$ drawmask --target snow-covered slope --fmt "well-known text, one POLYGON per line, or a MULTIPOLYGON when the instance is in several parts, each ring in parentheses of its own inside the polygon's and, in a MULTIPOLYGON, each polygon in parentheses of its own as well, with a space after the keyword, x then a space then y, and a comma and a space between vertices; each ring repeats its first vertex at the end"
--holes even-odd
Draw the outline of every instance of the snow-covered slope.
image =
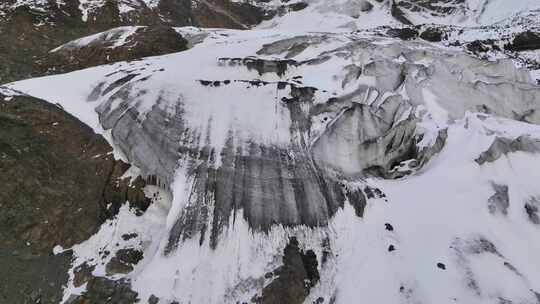
MULTIPOLYGON (((127 278, 143 303, 157 296, 161 303, 488 303, 540 303, 540 189, 540 89, 529 72, 503 54, 497 62, 468 55, 461 48, 418 40, 403 40, 383 35, 381 29, 351 31, 364 27, 398 24, 390 2, 373 2, 368 10, 362 1, 312 1, 305 9, 279 16, 249 31, 177 28, 184 37, 198 37, 191 50, 13 83, 6 87, 56 103, 108 138, 118 154, 137 167, 132 172, 158 181, 145 189, 155 203, 140 217, 126 206, 91 239, 72 248, 76 256, 64 299, 85 292, 86 284, 75 286, 78 266, 93 265, 93 276, 107 276, 114 279, 127 278), (117 252, 126 248, 141 250, 145 256, 129 273, 111 273, 109 267, 117 252), (292 255, 295 247, 304 271, 296 275, 292 255)), ((483 40, 481 28, 464 26, 489 23, 536 5, 535 0, 499 10, 500 1, 448 1, 473 12, 455 33, 483 40)), ((446 10, 437 23, 459 15, 446 10)), ((415 20, 428 20, 421 11, 415 20)), ((413 9, 403 15, 410 19, 413 9)), ((513 35, 512 29, 500 34, 513 35)))

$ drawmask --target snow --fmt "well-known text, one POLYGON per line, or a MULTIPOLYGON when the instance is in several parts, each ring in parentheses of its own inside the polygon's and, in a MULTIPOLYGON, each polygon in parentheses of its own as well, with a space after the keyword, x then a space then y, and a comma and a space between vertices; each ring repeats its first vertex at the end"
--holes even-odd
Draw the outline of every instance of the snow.
POLYGON ((102 76, 102 72, 106 67, 98 67, 100 68, 87 70, 91 73, 85 73, 83 78, 76 77, 77 74, 84 74, 81 72, 75 72, 75 75, 65 74, 47 78, 47 85, 43 85, 44 78, 35 78, 21 82, 16 85, 17 89, 23 92, 32 91, 33 96, 61 105, 64 110, 74 115, 80 120, 92 128, 97 134, 103 134, 104 131, 95 112, 96 103, 86 102, 86 97, 91 93, 91 87, 88 87, 88 83, 98 83, 102 76), (62 93, 59 97, 59 88, 65 88, 66 90, 62 89, 62 93))
POLYGON ((375 7, 369 12, 360 12, 361 1, 353 0, 341 0, 335 1, 315 0, 307 1, 308 7, 302 10, 286 14, 261 23, 255 28, 264 29, 272 28, 284 32, 349 32, 361 29, 368 29, 383 25, 394 25, 399 24, 391 15, 386 3, 371 2, 375 7))
POLYGON ((120 0, 118 4, 120 14, 124 14, 142 7, 146 7, 151 9, 155 8, 159 5, 160 1, 161 0, 144 0, 140 1, 126 0, 120 0))
POLYGON ((539 236, 536 228, 528 224, 524 214, 522 202, 526 196, 536 192, 533 180, 539 179, 537 156, 524 154, 513 155, 483 169, 474 163, 474 158, 490 145, 492 139, 487 129, 488 125, 471 115, 450 127, 447 145, 441 154, 422 172, 405 180, 390 181, 368 180, 368 184, 383 189, 389 202, 378 200, 370 201, 366 217, 362 221, 354 217, 352 211, 346 208, 336 216, 329 230, 335 231, 333 247, 338 256, 336 269, 337 303, 349 303, 360 296, 363 301, 374 303, 399 303, 405 296, 399 292, 401 286, 412 289, 411 298, 424 303, 446 303, 455 298, 462 303, 492 303, 496 297, 533 300, 533 296, 527 288, 538 290, 540 282, 539 269, 540 265, 531 252, 538 252, 539 236), (478 295, 467 286, 461 262, 452 247, 458 239, 468 240, 480 236, 491 240, 504 258, 484 254, 473 259, 474 274, 483 273, 477 279, 484 294, 478 295), (507 218, 493 218, 487 210, 486 202, 491 193, 490 180, 509 185, 511 192, 512 210, 507 218), (524 269, 523 278, 511 274, 502 265, 502 260, 520 264, 517 269, 524 269), (395 232, 385 231, 383 223, 392 223, 395 232), (438 262, 444 263, 448 269, 443 271, 435 267, 438 262), (387 252, 387 247, 392 244, 397 250, 392 253, 387 252), (487 269, 500 272, 500 276, 493 277, 487 269), (520 282, 508 286, 511 280, 520 282))
POLYGON ((501 0, 495 1, 483 1, 485 2, 482 15, 480 15, 479 19, 479 23, 484 25, 488 24, 492 24, 513 16, 519 14, 520 12, 524 12, 540 8, 540 2, 533 0, 515 0, 511 1, 501 0))
POLYGON ((88 36, 75 40, 69 42, 54 49, 50 51, 51 53, 60 51, 61 50, 69 50, 77 48, 81 48, 90 45, 100 43, 106 43, 111 44, 108 48, 113 48, 122 46, 128 41, 126 40, 142 27, 138 26, 126 26, 124 27, 120 27, 107 31, 88 36))
MULTIPOLYGON (((536 303, 534 292, 540 292, 540 235, 527 216, 523 205, 528 198, 540 195, 537 182, 540 178, 540 154, 517 152, 506 155, 492 163, 480 165, 474 160, 490 147, 496 137, 515 138, 525 134, 540 140, 540 126, 512 120, 512 113, 521 113, 523 104, 511 98, 538 96, 530 79, 540 79, 540 73, 516 69, 509 61, 481 63, 454 50, 418 42, 402 42, 363 32, 351 34, 354 30, 396 23, 385 11, 384 3, 375 3, 374 11, 358 13, 358 0, 333 2, 312 0, 307 9, 274 18, 249 31, 184 28, 176 30, 197 38, 192 48, 184 52, 97 67, 71 73, 21 81, 0 88, 0 93, 10 97, 15 90, 56 103, 114 143, 110 130, 105 130, 95 109, 111 99, 111 110, 123 109, 124 103, 137 110, 141 123, 155 107, 172 114, 181 103, 185 125, 206 137, 206 146, 222 152, 231 131, 238 147, 254 143, 287 149, 297 138, 291 135, 293 117, 282 105, 281 98, 289 96, 290 90, 276 90, 278 81, 292 82, 295 76, 301 76, 302 86, 318 88, 313 105, 327 106, 330 98, 354 93, 359 88, 368 88, 352 102, 371 105, 395 96, 414 104, 396 120, 402 121, 412 113, 417 117, 416 133, 424 135, 416 147, 423 149, 432 147, 440 130, 447 129, 448 136, 444 148, 420 170, 400 179, 390 180, 366 177, 341 181, 348 187, 380 189, 386 196, 368 198, 364 216, 360 218, 348 202, 331 218, 327 228, 286 227, 276 224, 266 233, 251 229, 241 210, 235 211, 221 234, 216 248, 211 248, 209 242, 199 243, 201 232, 185 240, 171 254, 164 254, 169 234, 177 219, 190 205, 189 193, 195 185, 186 168, 179 163, 169 190, 149 185, 145 190, 155 201, 142 216, 136 216, 125 204, 117 216, 104 224, 96 235, 72 248, 75 256, 74 267, 88 261, 97 264, 93 275, 106 276, 105 266, 119 248, 132 248, 144 251, 144 258, 127 277, 144 303, 152 293, 166 301, 176 300, 194 303, 228 303, 247 302, 269 282, 263 275, 279 267, 289 237, 296 236, 302 249, 312 249, 318 255, 321 280, 311 291, 306 303, 311 303, 321 296, 327 301, 335 296, 335 303, 492 303, 505 299, 518 303, 536 303), (286 58, 290 48, 269 47, 267 52, 257 52, 271 44, 290 39, 309 42, 309 47, 291 57, 298 62, 330 55, 330 59, 320 64, 291 66, 280 76, 275 73, 260 73, 241 65, 229 65, 219 58, 251 58, 278 60, 286 58), (507 215, 489 213, 488 200, 494 193, 493 184, 508 185, 510 203, 507 215), (395 67, 389 63, 406 66, 407 77, 399 87, 388 90, 395 67), (365 72, 347 83, 345 66, 356 65, 365 72), (500 102, 484 86, 494 89, 507 85, 508 98, 500 102), (471 112, 481 101, 494 108, 492 115, 471 112), (488 240, 497 252, 476 252, 479 240, 488 240), (322 263, 323 243, 328 238, 331 250, 329 261, 322 263), (365 74, 370 63, 387 70, 375 75, 365 74), (97 87, 113 88, 95 98, 89 98, 97 87), (127 83, 116 87, 112 85, 128 75, 136 75, 127 83), (138 238, 124 241, 121 235, 136 232, 138 238), (474 94, 463 95, 469 83, 474 83, 474 94), (267 81, 266 87, 248 84, 253 80, 267 81), (112 253, 103 259, 99 253, 106 249, 112 253), (394 231, 385 230, 385 222, 393 225, 394 231), (528 93, 512 94, 522 88, 528 93), (390 244, 397 250, 388 252, 390 244), (436 267, 441 262, 447 269, 436 267)), ((538 4, 534 1, 503 2, 499 0, 488 2, 468 1, 472 8, 485 6, 474 25, 493 21, 538 4)), ((59 48, 87 45, 101 39, 123 43, 137 28, 127 27, 83 38, 59 48)), ((342 114, 344 108, 311 116, 311 138, 314 142, 342 114)), ((85 287, 74 288, 72 271, 63 301, 71 294, 81 294, 85 287)), ((472 28, 460 37, 481 38, 481 28, 472 28)), ((124 175, 133 177, 144 172, 135 168, 124 175)), ((80 3, 88 11, 91 7, 89 1, 80 3)), ((55 254, 66 249, 55 248, 55 254)))
POLYGON ((424 99, 425 105, 429 114, 430 114, 433 120, 440 126, 445 126, 449 120, 449 116, 447 111, 437 103, 437 96, 435 95, 427 89, 423 87, 422 92, 424 99))
POLYGON ((79 3, 79 8, 82 14, 82 19, 84 22, 88 21, 88 18, 92 12, 92 11, 97 9, 105 5, 105 0, 80 0, 79 3))
MULTIPOLYGON (((492 118, 480 119, 473 113, 450 126, 447 145, 425 170, 403 180, 389 181, 369 178, 366 184, 383 189, 388 201, 381 199, 369 199, 365 218, 358 218, 349 204, 339 211, 327 228, 311 229, 303 227, 287 229, 277 226, 268 234, 252 232, 239 213, 237 219, 219 239, 223 240, 214 251, 207 244, 199 245, 197 236, 187 241, 171 256, 161 255, 173 210, 167 211, 167 203, 155 204, 140 218, 134 216, 124 207, 116 219, 104 225, 98 234, 74 249, 79 262, 96 256, 96 252, 112 246, 123 233, 136 231, 142 239, 145 258, 129 276, 142 299, 146 299, 152 294, 171 300, 186 300, 195 303, 231 303, 250 299, 252 290, 262 286, 253 280, 280 265, 280 252, 286 244, 287 236, 297 235, 303 248, 314 249, 320 257, 322 239, 329 236, 332 250, 331 260, 319 269, 323 279, 311 293, 310 298, 327 297, 337 290, 336 303, 351 303, 361 297, 363 301, 374 303, 398 303, 406 298, 427 303, 449 303, 455 300, 465 303, 491 303, 499 298, 534 302, 534 296, 530 291, 540 289, 540 263, 536 257, 540 249, 540 238, 537 227, 530 225, 523 210, 523 202, 529 196, 538 194, 536 182, 540 177, 540 163, 537 155, 517 152, 486 166, 478 166, 473 160, 491 144, 494 132, 502 136, 514 137, 524 132, 532 133, 540 139, 540 127, 492 118), (511 207, 507 217, 490 215, 486 201, 492 193, 491 182, 509 185, 511 207), (493 243, 500 255, 485 253, 468 255, 466 244, 474 243, 480 237, 493 243), (482 292, 478 294, 467 285, 471 272, 475 283, 482 292), (512 264, 522 275, 517 275, 504 265, 504 261, 512 264), (395 229, 391 232, 384 229, 384 223, 390 223, 395 229), (389 245, 395 245, 396 251, 390 253, 387 249, 389 245), (436 263, 445 263, 446 270, 439 269, 436 263), (252 282, 253 285, 237 285, 241 282, 252 282), (402 285, 407 292, 399 292, 402 285)), ((175 184, 175 200, 187 185, 186 180, 176 179, 175 184)), ((105 274, 99 264, 94 274, 105 274)))
MULTIPOLYGON (((8 8, 13 9, 14 9, 21 6, 27 6, 33 9, 40 11, 45 11, 45 7, 48 3, 48 1, 46 0, 17 0, 8 8)), ((0 9, 2 9, 2 5, 0 3, 0 9)))
POLYGON ((17 91, 10 88, 4 86, 0 86, 0 95, 1 93, 4 97, 4 100, 7 101, 11 100, 15 96, 25 95, 22 93, 17 91))

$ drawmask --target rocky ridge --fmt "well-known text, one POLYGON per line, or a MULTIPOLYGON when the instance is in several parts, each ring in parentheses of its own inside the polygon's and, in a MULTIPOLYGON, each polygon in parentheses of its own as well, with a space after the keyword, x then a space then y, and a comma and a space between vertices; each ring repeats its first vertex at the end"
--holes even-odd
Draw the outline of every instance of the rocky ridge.
POLYGON ((58 106, 28 96, 12 95, 14 92, 4 91, 0 93, 1 102, 0 165, 2 172, 0 204, 5 211, 0 220, 2 227, 0 239, 3 245, 1 255, 2 269, 13 275, 3 276, 0 298, 5 303, 58 303, 62 298, 61 288, 67 283, 72 254, 70 250, 54 255, 53 251, 58 247, 68 248, 87 239, 98 231, 105 220, 113 217, 127 200, 138 210, 142 211, 148 208, 149 202, 142 190, 146 183, 131 183, 129 178, 122 177, 129 165, 113 159, 112 149, 102 137, 97 135, 87 126, 65 112, 58 106))

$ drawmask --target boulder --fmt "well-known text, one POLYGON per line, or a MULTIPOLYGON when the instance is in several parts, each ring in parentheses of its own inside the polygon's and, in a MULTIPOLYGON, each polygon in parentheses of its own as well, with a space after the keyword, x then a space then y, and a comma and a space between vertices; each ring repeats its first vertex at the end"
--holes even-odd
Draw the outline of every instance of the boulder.
POLYGON ((512 51, 518 51, 535 50, 540 49, 540 33, 531 31, 526 31, 516 35, 511 43, 505 45, 505 49, 512 51))

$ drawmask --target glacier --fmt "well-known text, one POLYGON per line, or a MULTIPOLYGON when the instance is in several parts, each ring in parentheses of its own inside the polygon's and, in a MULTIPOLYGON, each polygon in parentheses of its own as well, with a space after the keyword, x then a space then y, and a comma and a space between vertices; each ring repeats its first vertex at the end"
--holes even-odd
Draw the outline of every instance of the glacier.
MULTIPOLYGON (((75 268, 86 263, 94 265, 93 275, 129 280, 143 303, 154 296, 166 303, 280 303, 268 295, 287 266, 285 252, 298 251, 302 256, 315 257, 314 272, 301 295, 289 303, 540 303, 540 239, 538 213, 540 206, 540 87, 530 72, 510 58, 481 59, 451 46, 417 40, 403 40, 382 35, 377 27, 397 24, 388 11, 379 8, 391 3, 383 1, 364 17, 348 16, 362 1, 320 1, 304 10, 273 18, 250 30, 175 28, 193 47, 183 52, 105 65, 69 73, 19 81, 0 87, 15 94, 26 94, 56 103, 107 138, 117 156, 134 166, 133 174, 157 181, 145 190, 154 202, 141 217, 125 206, 90 239, 73 247, 75 258, 63 302, 85 291, 85 285, 74 286, 75 268), (107 274, 106 266, 119 249, 134 248, 144 251, 144 258, 128 274, 107 274), (125 240, 122 235, 136 233, 137 238, 125 240), (104 249, 114 254, 102 256, 104 249)), ((509 9, 502 9, 505 1, 457 1, 476 11, 483 5, 482 15, 463 21, 459 14, 434 18, 415 13, 413 23, 436 22, 451 25, 457 17, 472 32, 479 26, 499 22, 521 10, 537 8, 535 1, 521 1, 509 9)), ((75 47, 99 36, 93 36, 68 44, 75 47)))

